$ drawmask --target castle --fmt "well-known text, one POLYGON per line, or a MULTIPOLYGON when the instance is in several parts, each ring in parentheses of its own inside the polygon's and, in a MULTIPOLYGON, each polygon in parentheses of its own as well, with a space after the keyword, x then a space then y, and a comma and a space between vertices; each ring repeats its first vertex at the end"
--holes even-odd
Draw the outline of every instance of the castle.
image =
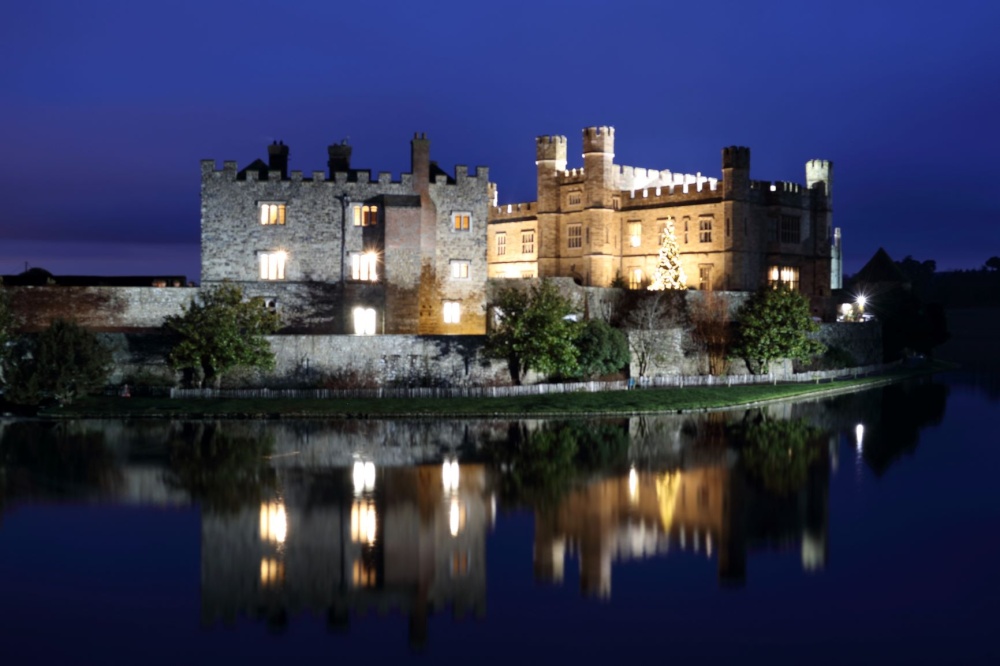
POLYGON ((268 163, 258 159, 241 170, 230 160, 218 171, 213 159, 201 162, 201 280, 205 287, 229 280, 280 311, 285 330, 357 334, 479 334, 485 333, 486 225, 490 193, 487 168, 478 167, 473 176, 460 164, 450 176, 429 159, 429 142, 425 135, 415 135, 411 143, 411 171, 393 181, 391 174, 351 168, 351 147, 345 143, 328 146, 328 172, 288 171, 289 148, 280 142, 268 147, 268 163))
POLYGON ((489 214, 488 261, 490 278, 571 277, 582 285, 609 286, 623 282, 632 290, 647 286, 654 271, 665 231, 673 229, 688 286, 704 290, 751 291, 765 283, 784 284, 809 296, 817 313, 824 311, 832 289, 840 288, 839 230, 832 230, 832 163, 815 159, 806 164, 806 184, 750 180, 750 149, 732 146, 722 150, 722 179, 614 164, 614 127, 589 127, 583 130, 583 168, 567 169, 567 141, 565 136, 541 136, 536 139, 537 201, 492 207, 489 214))

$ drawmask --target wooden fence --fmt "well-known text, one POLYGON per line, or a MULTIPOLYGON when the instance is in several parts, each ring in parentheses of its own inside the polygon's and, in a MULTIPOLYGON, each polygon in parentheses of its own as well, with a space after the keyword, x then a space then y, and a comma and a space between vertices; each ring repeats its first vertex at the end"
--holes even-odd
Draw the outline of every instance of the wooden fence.
POLYGON ((891 365, 871 365, 838 370, 806 372, 778 378, 773 375, 668 375, 642 378, 638 380, 600 381, 512 386, 434 388, 427 387, 356 389, 181 389, 175 388, 170 391, 170 398, 243 398, 247 399, 278 398, 345 399, 414 398, 492 398, 586 392, 618 391, 633 388, 716 386, 731 386, 782 382, 817 383, 842 378, 854 378, 884 371, 891 365))

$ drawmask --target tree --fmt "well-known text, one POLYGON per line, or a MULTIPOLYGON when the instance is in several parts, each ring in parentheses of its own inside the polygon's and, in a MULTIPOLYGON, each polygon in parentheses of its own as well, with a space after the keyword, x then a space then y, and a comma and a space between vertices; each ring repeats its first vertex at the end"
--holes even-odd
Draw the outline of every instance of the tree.
POLYGON ((693 302, 689 309, 692 340, 708 355, 709 375, 721 375, 725 373, 729 351, 733 335, 729 303, 729 299, 722 294, 710 291, 701 292, 701 298, 693 302))
POLYGON ((674 231, 673 220, 667 219, 661 243, 658 260, 648 290, 657 291, 686 288, 686 277, 681 266, 679 256, 679 248, 674 231))
POLYGON ((111 365, 111 353, 94 334, 71 321, 57 319, 44 331, 15 350, 16 359, 12 363, 6 394, 12 402, 23 404, 38 404, 52 399, 61 404, 68 404, 85 395, 103 387, 106 383, 111 365))
POLYGON ((984 265, 986 269, 993 271, 1000 271, 1000 256, 993 256, 986 260, 984 265))
POLYGON ((779 359, 807 359, 824 351, 825 345, 808 337, 808 334, 818 330, 818 325, 811 319, 808 300, 801 294, 781 285, 774 289, 766 285, 753 294, 740 309, 738 316, 736 343, 733 348, 733 354, 744 359, 750 372, 756 374, 767 374, 772 361, 779 359))
POLYGON ((519 386, 525 373, 532 370, 545 374, 571 375, 576 371, 578 351, 574 343, 578 332, 578 325, 567 318, 572 309, 569 300, 562 296, 555 285, 544 279, 526 289, 511 286, 500 289, 494 304, 497 321, 492 331, 488 334, 485 352, 487 356, 506 360, 512 381, 519 386))
POLYGON ((249 367, 267 370, 274 367, 274 355, 265 336, 275 332, 279 326, 278 314, 265 307, 262 298, 256 297, 245 300, 241 287, 225 283, 204 291, 190 302, 181 315, 167 316, 164 326, 179 336, 178 341, 169 354, 168 361, 173 369, 189 372, 199 380, 199 387, 211 383, 217 387, 224 374, 236 367, 249 367))
POLYGON ((623 333, 606 322, 598 319, 593 319, 584 323, 577 338, 578 360, 578 376, 588 378, 617 372, 629 363, 629 347, 627 338, 623 333))
MULTIPOLYGON (((651 294, 644 293, 642 298, 636 301, 623 317, 622 324, 625 329, 633 357, 636 363, 639 376, 644 377, 651 364, 660 361, 666 354, 670 345, 670 338, 664 334, 664 329, 672 325, 677 325, 679 307, 675 298, 662 290, 651 294)), ((683 292, 676 292, 676 296, 683 296, 683 292)))
POLYGON ((10 307, 9 297, 3 287, 2 280, 0 280, 0 387, 5 386, 15 339, 16 319, 10 307))

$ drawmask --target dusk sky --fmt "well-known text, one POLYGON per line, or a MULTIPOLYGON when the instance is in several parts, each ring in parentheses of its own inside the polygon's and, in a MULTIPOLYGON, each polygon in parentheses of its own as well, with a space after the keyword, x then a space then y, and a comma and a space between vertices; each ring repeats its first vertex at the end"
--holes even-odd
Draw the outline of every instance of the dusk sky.
POLYGON ((834 224, 843 230, 846 273, 853 273, 882 245, 895 258, 935 259, 940 269, 977 268, 1000 251, 1000 3, 991 0, 786 2, 554 1, 261 1, 36 0, 0 4, 0 181, 5 213, 0 221, 0 275, 38 265, 58 274, 199 274, 199 159, 236 160, 242 169, 277 139, 290 146, 290 168, 307 172, 326 169, 326 145, 348 138, 354 149, 352 165, 398 175, 409 168, 409 141, 415 131, 427 132, 433 158, 450 172, 455 164, 488 165, 502 204, 535 199, 534 137, 564 133, 569 139, 569 167, 581 166, 580 135, 586 125, 616 127, 616 163, 719 176, 724 145, 750 146, 752 179, 804 182, 804 162, 815 157, 834 161, 834 224))

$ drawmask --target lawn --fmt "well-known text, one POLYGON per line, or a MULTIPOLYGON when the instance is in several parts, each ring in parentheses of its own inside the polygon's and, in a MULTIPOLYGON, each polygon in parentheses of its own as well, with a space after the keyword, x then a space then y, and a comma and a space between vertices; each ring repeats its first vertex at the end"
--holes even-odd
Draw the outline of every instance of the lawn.
POLYGON ((326 418, 450 417, 535 416, 563 416, 593 414, 625 415, 714 409, 835 391, 853 390, 948 369, 946 364, 932 364, 919 368, 900 369, 883 375, 818 384, 791 384, 676 388, 565 394, 503 398, 447 398, 317 399, 223 399, 115 398, 109 397, 89 398, 72 405, 45 410, 41 415, 59 418, 111 417, 326 418))

